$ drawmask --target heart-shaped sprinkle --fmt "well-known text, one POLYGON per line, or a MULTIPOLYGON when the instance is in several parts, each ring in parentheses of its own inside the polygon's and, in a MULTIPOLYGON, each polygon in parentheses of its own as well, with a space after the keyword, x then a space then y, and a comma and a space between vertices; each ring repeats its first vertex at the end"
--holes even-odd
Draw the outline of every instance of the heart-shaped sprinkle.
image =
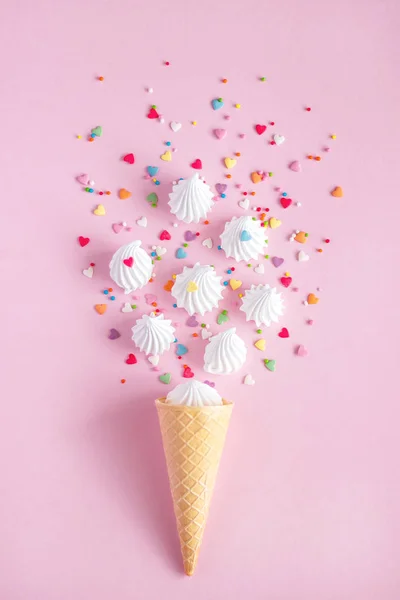
POLYGON ((220 195, 226 192, 227 188, 227 186, 226 184, 218 183, 215 186, 215 188, 218 194, 220 195))
POLYGON ((98 314, 102 315, 106 312, 107 308, 107 305, 105 304, 96 304, 94 308, 98 314))
POLYGON ((102 135, 102 128, 101 126, 97 126, 91 130, 91 133, 95 135, 97 137, 101 137, 102 135))
POLYGON ((249 207, 249 199, 250 198, 246 197, 244 199, 239 201, 238 204, 242 209, 247 210, 249 207))
POLYGON ((299 345, 296 350, 296 354, 301 357, 307 357, 309 353, 307 349, 306 349, 304 345, 299 345))
POLYGON ((128 190, 124 188, 120 188, 118 192, 118 195, 121 200, 125 200, 131 197, 132 195, 132 193, 128 190))
POLYGON ((158 203, 158 197, 156 193, 153 192, 149 194, 146 199, 152 206, 152 207, 156 207, 158 203))
POLYGON ((211 103, 214 110, 218 110, 223 107, 224 103, 222 99, 223 98, 214 98, 211 103))
POLYGON ((229 321, 229 318, 226 310, 224 310, 218 315, 217 320, 218 325, 222 325, 224 323, 229 321))
POLYGON ((172 159, 172 153, 168 150, 167 150, 160 156, 161 160, 168 162, 170 162, 172 159))
POLYGON ((186 325, 190 327, 196 327, 200 324, 199 323, 195 315, 193 315, 189 317, 186 322, 186 325))
POLYGON ((176 355, 178 356, 182 356, 188 353, 188 348, 184 345, 179 343, 176 347, 176 355))
POLYGON ((90 266, 86 269, 85 269, 82 271, 83 275, 89 278, 92 278, 94 273, 94 270, 92 266, 90 266))
POLYGON ((171 375, 170 373, 166 373, 164 374, 159 376, 160 383, 161 382, 165 384, 169 384, 171 380, 171 375))
POLYGON ((215 388, 215 382, 209 381, 210 380, 205 380, 204 383, 205 384, 209 386, 210 387, 215 388))
POLYGON ((297 258, 299 262, 305 262, 309 260, 310 258, 311 257, 302 250, 298 252, 297 257, 297 258))
POLYGON ((159 167, 155 166, 147 166, 147 171, 150 176, 150 177, 154 177, 158 172, 159 171, 159 167))
POLYGON ((159 115, 157 111, 153 108, 151 108, 148 113, 147 116, 149 119, 155 119, 159 118, 159 115))
POLYGON ((125 303, 122 308, 121 311, 124 313, 129 313, 133 311, 134 310, 131 304, 127 303, 125 303))
POLYGON ((292 199, 285 197, 281 197, 280 200, 281 206, 285 209, 289 207, 292 203, 292 199))
POLYGON ((337 197, 339 198, 343 197, 343 191, 341 187, 340 186, 336 186, 331 192, 331 194, 333 197, 337 197))
POLYGON ((89 177, 87 174, 82 174, 78 176, 77 175, 76 179, 79 183, 86 187, 89 183, 90 178, 89 177))
POLYGON ((201 160, 197 158, 192 162, 190 166, 194 169, 196 169, 198 170, 202 169, 202 162, 201 160))
POLYGON ((169 280, 164 286, 164 290, 168 292, 170 292, 175 282, 173 280, 169 280))
POLYGON ((123 259, 123 264, 128 267, 132 267, 134 263, 133 257, 128 257, 130 258, 123 259))
POLYGON ((151 305, 156 302, 157 302, 157 296, 153 294, 145 294, 145 300, 146 304, 151 305))
POLYGON ((177 132, 181 129, 182 125, 180 122, 177 122, 173 121, 171 122, 170 123, 170 127, 173 132, 177 132))
POLYGON ((142 217, 136 221, 137 225, 141 227, 146 228, 148 223, 147 218, 143 216, 144 217, 142 217))
POLYGON ((82 237, 84 236, 79 236, 78 239, 79 243, 81 247, 85 247, 90 242, 90 238, 82 237))
POLYGON ((172 239, 171 238, 171 234, 166 230, 164 230, 160 233, 159 238, 160 240, 164 241, 172 239))
POLYGON ((298 242, 303 244, 306 243, 308 235, 304 231, 300 231, 295 235, 294 239, 298 242))
POLYGON ((264 359, 264 364, 267 369, 272 372, 274 372, 276 367, 276 361, 274 360, 268 359, 264 359))
POLYGON ((176 252, 176 258, 181 259, 183 259, 187 257, 187 255, 186 251, 182 248, 178 248, 176 252))
POLYGON ((240 288, 242 284, 242 282, 241 280, 233 279, 233 278, 229 280, 229 284, 231 288, 231 289, 235 291, 235 290, 240 288))
POLYGON ((289 169, 293 171, 294 172, 300 172, 302 171, 302 167, 299 161, 296 160, 296 161, 291 162, 289 165, 289 169))
POLYGON ((260 173, 256 172, 252 172, 250 176, 251 177, 251 181, 255 184, 256 184, 262 181, 263 179, 262 175, 260 173))
POLYGON ((261 135, 266 131, 267 127, 266 125, 257 124, 256 126, 255 124, 255 129, 258 135, 261 135))
POLYGON ((194 373, 193 372, 190 368, 191 367, 186 366, 184 367, 183 376, 185 378, 190 378, 194 377, 194 373))
POLYGON ((155 246, 154 248, 157 256, 159 257, 164 255, 167 251, 167 249, 163 247, 159 246, 155 246))
POLYGON ((250 234, 247 230, 243 230, 240 235, 240 241, 242 242, 246 242, 251 240, 252 238, 250 234))
POLYGON ((251 386, 255 384, 255 380, 253 378, 251 374, 249 374, 245 376, 243 382, 245 385, 249 385, 251 386))
POLYGON ((237 163, 237 160, 229 157, 226 157, 224 161, 226 167, 229 169, 233 168, 237 163))
POLYGON ((213 240, 210 238, 205 238, 207 239, 203 240, 202 245, 210 249, 212 249, 213 245, 213 240))
POLYGON ((272 264, 277 268, 281 266, 283 264, 284 260, 283 258, 273 256, 271 260, 272 264))
POLYGON ((287 328, 285 327, 284 326, 278 334, 279 337, 282 338, 287 338, 289 337, 289 333, 287 328))
POLYGON ((105 207, 101 204, 99 204, 93 212, 96 216, 104 216, 106 213, 105 207))
POLYGON ((254 345, 258 350, 263 351, 265 350, 266 342, 266 340, 264 339, 258 339, 254 344, 254 345))
POLYGON ((160 358, 159 355, 150 355, 149 357, 148 355, 148 360, 150 363, 151 364, 156 367, 159 363, 160 358))
POLYGON ((207 329, 203 328, 201 331, 201 335, 203 340, 208 340, 213 335, 212 332, 208 331, 207 329))
POLYGON ((282 284, 285 288, 288 288, 292 281, 292 278, 288 276, 284 276, 280 278, 280 280, 282 284))
POLYGON ((285 141, 285 137, 282 135, 278 134, 274 134, 273 139, 276 145, 280 145, 285 141))
POLYGON ((124 226, 120 223, 116 223, 112 224, 112 226, 113 232, 117 234, 121 232, 124 228, 124 226))
POLYGON ((221 140, 225 138, 227 134, 227 130, 226 129, 218 128, 216 129, 214 129, 213 132, 215 136, 218 140, 221 140))
POLYGON ((135 157, 134 157, 133 153, 129 153, 123 157, 124 162, 125 162, 132 165, 135 161, 135 157))
POLYGON ((269 220, 269 225, 271 229, 274 229, 280 227, 282 223, 280 220, 274 217, 271 217, 269 220))
POLYGON ((187 285, 186 291, 190 293, 196 292, 198 289, 198 288, 197 284, 193 281, 189 281, 187 285))
POLYGON ((259 264, 254 268, 254 272, 260 274, 264 274, 265 271, 264 266, 263 264, 259 264))
POLYGON ((184 237, 185 241, 189 242, 195 240, 196 238, 197 237, 195 232, 187 231, 184 233, 184 237))
POLYGON ((318 303, 319 301, 319 299, 315 294, 311 293, 309 295, 308 293, 307 300, 308 304, 313 305, 318 303))
POLYGON ((128 353, 128 357, 125 362, 129 365, 132 365, 137 363, 137 360, 134 354, 130 353, 129 355, 128 353))
POLYGON ((111 328, 108 337, 108 339, 113 340, 118 339, 121 335, 119 331, 113 328, 111 328))

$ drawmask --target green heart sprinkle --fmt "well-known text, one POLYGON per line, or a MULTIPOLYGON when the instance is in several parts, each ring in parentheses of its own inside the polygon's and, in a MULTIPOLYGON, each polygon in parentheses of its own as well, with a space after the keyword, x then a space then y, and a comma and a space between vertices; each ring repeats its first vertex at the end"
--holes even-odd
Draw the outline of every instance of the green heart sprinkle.
POLYGON ((274 372, 276 367, 276 360, 264 359, 264 364, 265 366, 269 371, 274 372))
POLYGON ((150 193, 147 197, 146 200, 151 203, 153 207, 156 207, 158 202, 158 198, 157 194, 153 192, 154 193, 150 193))
POLYGON ((159 379, 162 383, 169 384, 171 380, 171 375, 170 373, 166 373, 164 374, 159 376, 159 379))
POLYGON ((101 126, 97 126, 91 130, 91 133, 98 137, 101 137, 102 133, 102 128, 101 126))
POLYGON ((217 320, 217 324, 221 325, 222 324, 229 321, 229 319, 227 315, 227 311, 223 311, 218 315, 217 320))

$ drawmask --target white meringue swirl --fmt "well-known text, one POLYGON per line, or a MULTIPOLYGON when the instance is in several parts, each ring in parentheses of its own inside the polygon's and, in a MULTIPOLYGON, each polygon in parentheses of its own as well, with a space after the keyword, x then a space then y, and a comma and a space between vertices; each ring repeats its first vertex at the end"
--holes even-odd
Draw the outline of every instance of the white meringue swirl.
POLYGON ((170 200, 168 203, 170 207, 171 213, 175 215, 178 219, 187 223, 197 223, 202 219, 206 217, 207 213, 212 207, 214 203, 213 199, 214 195, 211 190, 209 185, 200 178, 197 172, 190 178, 185 180, 181 179, 173 186, 173 190, 169 195, 170 200))
POLYGON ((242 260, 247 261, 251 259, 256 259, 260 253, 262 253, 268 239, 265 233, 265 229, 262 227, 259 221, 250 216, 244 216, 240 217, 234 217, 225 224, 224 232, 220 235, 222 249, 224 250, 227 257, 232 257, 238 262, 242 260))
POLYGON ((176 279, 171 291, 172 296, 174 297, 179 308, 183 308, 191 315, 198 314, 203 315, 207 312, 218 306, 219 300, 221 300, 223 287, 220 281, 222 276, 217 276, 215 270, 210 266, 197 263, 192 267, 184 267, 182 273, 176 276, 176 279))
POLYGON ((164 319, 164 315, 160 314, 156 316, 143 315, 141 319, 138 319, 132 329, 132 339, 137 347, 147 355, 160 355, 169 350, 171 343, 175 342, 174 328, 171 324, 171 320, 164 319))
POLYGON ((255 321, 257 326, 263 325, 270 326, 272 322, 278 322, 284 311, 284 306, 281 294, 277 292, 276 288, 269 287, 269 284, 260 284, 258 285, 252 285, 251 289, 247 290, 242 298, 242 305, 239 309, 246 313, 246 321, 252 320, 255 321))
POLYGON ((109 265, 111 278, 119 287, 123 288, 126 295, 145 286, 151 277, 153 267, 151 259, 147 253, 140 247, 142 242, 137 240, 123 246, 118 249, 113 256, 109 265), (124 264, 123 260, 133 257, 133 263, 131 267, 124 264))
POLYGON ((207 384, 191 379, 190 381, 177 385, 173 390, 169 392, 166 398, 166 404, 181 405, 196 407, 213 406, 222 405, 223 401, 218 392, 213 388, 207 384))
POLYGON ((204 358, 205 363, 204 368, 205 371, 213 374, 227 374, 232 373, 240 369, 245 364, 247 353, 247 348, 244 342, 236 333, 236 328, 233 327, 210 338, 208 345, 206 346, 204 358))

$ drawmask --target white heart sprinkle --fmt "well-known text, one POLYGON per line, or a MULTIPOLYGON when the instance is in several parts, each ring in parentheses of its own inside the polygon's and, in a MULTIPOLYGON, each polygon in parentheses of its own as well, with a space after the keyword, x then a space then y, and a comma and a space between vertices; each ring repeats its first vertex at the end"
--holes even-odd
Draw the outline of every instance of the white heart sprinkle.
POLYGON ((127 303, 125 303, 121 310, 122 310, 123 313, 129 313, 133 311, 131 304, 127 303))
POLYGON ((275 140, 276 145, 280 145, 285 141, 285 137, 284 136, 279 134, 275 134, 273 137, 274 142, 275 140))
POLYGON ((172 121, 170 124, 170 129, 171 127, 172 131, 177 132, 181 129, 182 125, 181 123, 172 121))
POLYGON ((147 227, 148 222, 146 217, 142 217, 136 221, 137 225, 144 228, 147 227))
POLYGON ((255 380, 253 378, 251 374, 249 374, 245 376, 243 383, 247 385, 253 385, 255 384, 255 380))
POLYGON ((92 278, 94 271, 93 267, 89 266, 88 269, 85 269, 82 271, 84 276, 89 277, 87 278, 92 278))
POLYGON ((213 336, 212 332, 208 331, 204 328, 201 331, 202 339, 205 340, 206 340, 213 336))
POLYGON ((167 251, 167 249, 163 247, 157 246, 155 248, 154 246, 155 253, 156 251, 157 256, 161 256, 165 254, 167 251))
POLYGON ((254 272, 261 274, 264 274, 265 271, 264 266, 263 264, 259 264, 258 266, 254 268, 254 272))
POLYGON ((238 202, 239 207, 240 207, 245 210, 247 210, 249 207, 249 199, 250 198, 246 197, 244 199, 238 202))
POLYGON ((207 239, 203 240, 202 245, 210 249, 213 247, 213 240, 210 238, 205 238, 207 239))
POLYGON ((155 367, 157 367, 158 364, 160 359, 159 355, 151 355, 153 356, 148 356, 148 361, 155 367))
POLYGON ((298 252, 297 258, 299 262, 304 262, 309 260, 310 258, 310 256, 306 254, 303 250, 302 250, 298 252))

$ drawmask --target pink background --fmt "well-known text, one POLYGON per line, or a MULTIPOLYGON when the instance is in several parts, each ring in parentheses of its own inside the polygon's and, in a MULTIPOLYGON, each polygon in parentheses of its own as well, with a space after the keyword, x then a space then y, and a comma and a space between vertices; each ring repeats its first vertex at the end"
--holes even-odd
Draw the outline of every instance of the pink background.
MULTIPOLYGON (((243 599, 396 600, 400 593, 400 531, 398 347, 399 169, 399 5, 398 1, 266 2, 105 1, 35 2, 4 2, 0 10, 2 227, 0 250, 2 293, 2 407, 0 436, 0 597, 5 600, 98 600, 142 598, 243 599), (277 326, 266 332, 267 352, 261 353, 251 346, 257 335, 235 306, 236 294, 227 289, 222 304, 250 346, 248 364, 238 375, 213 379, 224 396, 237 400, 197 573, 190 581, 183 574, 153 400, 167 390, 138 351, 138 365, 125 366, 133 320, 148 309, 141 294, 136 314, 121 314, 122 292, 112 305, 100 292, 110 285, 106 268, 112 252, 121 244, 139 237, 147 249, 165 226, 173 235, 166 258, 156 265, 156 281, 146 288, 173 319, 184 323, 184 312, 175 310, 162 286, 174 272, 198 259, 215 264, 219 274, 232 264, 217 252, 191 243, 185 262, 173 258, 185 229, 196 229, 216 242, 225 219, 244 213, 237 205, 241 193, 232 186, 211 214, 212 225, 173 229, 165 206, 172 179, 191 174, 190 162, 199 156, 210 184, 225 180, 221 159, 239 150, 243 154, 231 180, 252 190, 248 175, 254 168, 274 171, 273 181, 303 206, 282 211, 270 181, 256 187, 255 205, 269 206, 284 225, 270 234, 271 255, 285 256, 285 267, 276 270, 266 260, 264 277, 241 265, 237 271, 245 283, 276 280, 287 268, 300 292, 285 291, 289 340, 277 338, 277 326), (143 178, 145 166, 158 163, 168 138, 178 150, 171 163, 161 165, 160 207, 154 212, 144 198, 157 188, 143 178), (105 218, 92 216, 97 198, 82 192, 74 177, 87 171, 99 189, 111 189, 105 218), (310 263, 299 265, 287 237, 295 227, 309 232, 310 263), (267 135, 258 137, 251 127, 272 120, 288 140, 279 148, 267 146, 267 135), (320 163, 304 160, 305 153, 319 154, 333 132, 338 137, 320 163), (165 115, 165 125, 144 118, 152 102, 165 115), (301 300, 319 285, 319 306, 305 308, 301 300), (91 145, 84 138, 95 125, 103 125, 104 136, 91 145), (114 235, 110 224, 126 219, 134 232, 114 235), (114 194, 120 186, 133 190, 133 199, 121 203, 114 194), (226 105, 218 114, 210 110, 210 99, 223 95, 226 105), (215 141, 210 130, 225 125, 229 132, 225 141, 215 141), (289 160, 301 159, 304 173, 294 174, 286 168, 289 160), (295 357, 293 350, 299 342, 309 348, 309 358, 295 357), (260 358, 276 358, 277 372, 267 372, 260 358), (80 273, 93 260, 97 265, 91 282, 80 273), (328 193, 335 184, 344 187, 344 199, 334 199, 328 193), (132 150, 137 158, 134 166, 125 165, 119 158, 132 150), (78 235, 90 235, 92 242, 82 250, 75 241, 78 235), (97 316, 92 305, 108 301, 107 315, 97 316), (114 342, 106 339, 110 327, 118 328, 123 336, 114 342), (247 372, 257 381, 254 389, 240 383, 247 372), (171 119, 184 123, 176 135, 167 126, 171 119), (149 228, 139 229, 134 221, 146 214, 149 228)), ((186 360, 200 380, 207 378, 201 367, 204 343, 182 324, 176 335, 190 350, 186 360)), ((172 352, 160 361, 161 372, 171 371, 174 384, 183 382, 181 365, 172 352)), ((217 331, 214 313, 205 320, 217 331)))

